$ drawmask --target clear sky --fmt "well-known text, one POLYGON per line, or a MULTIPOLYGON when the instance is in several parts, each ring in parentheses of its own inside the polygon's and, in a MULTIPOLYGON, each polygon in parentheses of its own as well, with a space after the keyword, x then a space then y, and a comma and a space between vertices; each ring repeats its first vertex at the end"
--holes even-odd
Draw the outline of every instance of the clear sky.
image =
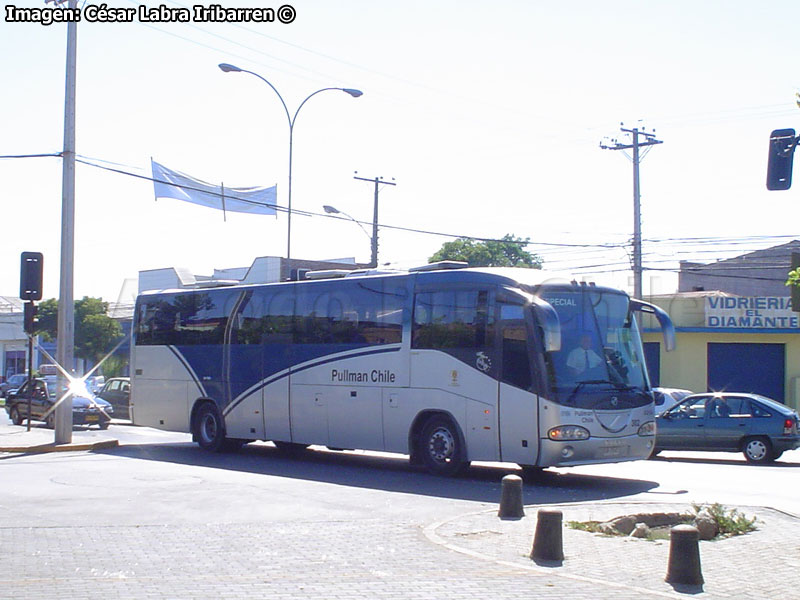
MULTIPOLYGON (((77 153, 89 162, 148 177, 150 158, 200 179, 233 187, 278 185, 278 204, 286 205, 289 124, 278 97, 266 84, 249 74, 220 72, 217 63, 228 62, 259 73, 279 90, 292 113, 307 95, 323 87, 353 87, 365 92, 359 99, 337 92, 320 93, 303 106, 294 129, 293 208, 320 214, 327 203, 367 223, 372 219, 373 186, 352 176, 394 178, 397 187, 383 186, 380 197, 381 224, 492 239, 510 233, 533 240, 528 249, 543 256, 546 267, 595 273, 627 286, 632 225, 632 165, 622 152, 599 149, 604 138, 626 140, 619 127, 645 127, 665 143, 652 148, 641 165, 642 219, 646 273, 644 293, 674 291, 678 260, 710 261, 799 238, 800 184, 787 192, 767 192, 765 182, 768 136, 772 129, 800 126, 797 27, 800 23, 800 4, 796 0, 748 1, 479 1, 289 0, 297 15, 291 24, 134 22, 117 24, 81 22, 78 26, 77 153)), ((124 282, 145 269, 178 266, 206 275, 214 269, 249 265, 255 257, 286 254, 286 217, 227 214, 170 199, 154 200, 151 182, 79 163, 76 188, 75 295, 117 300, 124 282)), ((0 155, 56 153, 62 150, 66 25, 6 23, 6 2, 0 25, 0 155)), ((45 298, 58 296, 61 213, 61 162, 59 158, 0 159, 2 206, 0 295, 17 296, 20 251, 42 251, 45 256, 45 298)), ((292 257, 369 259, 369 237, 353 222, 296 215, 292 221, 292 257)), ((383 228, 380 235, 380 262, 403 266, 423 263, 449 238, 383 228)), ((114 7, 158 7, 158 2, 110 1, 114 7)), ((279 3, 241 1, 234 5, 279 9, 279 3)), ((43 0, 19 0, 17 7, 45 7, 43 0)), ((168 7, 191 6, 183 0, 163 2, 168 7)))

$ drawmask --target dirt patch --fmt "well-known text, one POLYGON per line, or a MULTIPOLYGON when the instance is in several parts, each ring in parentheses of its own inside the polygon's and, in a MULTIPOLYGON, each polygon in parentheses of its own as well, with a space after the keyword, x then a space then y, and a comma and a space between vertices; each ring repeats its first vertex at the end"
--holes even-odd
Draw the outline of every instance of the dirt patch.
POLYGON ((697 528, 700 540, 712 540, 744 534, 757 529, 755 517, 750 518, 734 509, 726 509, 718 503, 706 506, 694 506, 692 512, 672 512, 640 513, 618 516, 606 521, 568 521, 567 526, 571 528, 607 536, 628 536, 641 539, 654 540, 669 539, 671 528, 677 525, 688 524, 697 528))

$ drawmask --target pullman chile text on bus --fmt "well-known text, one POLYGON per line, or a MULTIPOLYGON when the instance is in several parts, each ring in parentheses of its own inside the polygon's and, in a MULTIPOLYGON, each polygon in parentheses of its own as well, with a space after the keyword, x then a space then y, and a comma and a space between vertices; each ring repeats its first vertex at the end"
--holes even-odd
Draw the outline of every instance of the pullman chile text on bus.
POLYGON ((361 371, 351 371, 347 369, 341 370, 331 369, 331 382, 371 383, 396 383, 396 374, 387 369, 381 370, 374 368, 371 372, 361 371))

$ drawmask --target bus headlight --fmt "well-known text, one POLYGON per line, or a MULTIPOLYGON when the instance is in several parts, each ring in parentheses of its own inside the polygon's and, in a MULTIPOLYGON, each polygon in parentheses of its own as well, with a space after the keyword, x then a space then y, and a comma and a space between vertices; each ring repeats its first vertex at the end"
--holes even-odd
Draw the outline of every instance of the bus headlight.
POLYGON ((655 421, 650 421, 641 425, 638 430, 638 436, 649 437, 656 435, 656 425, 655 421))
POLYGON ((555 441, 566 441, 585 440, 590 437, 589 431, 584 427, 573 425, 566 425, 564 426, 554 427, 548 431, 548 438, 555 441))

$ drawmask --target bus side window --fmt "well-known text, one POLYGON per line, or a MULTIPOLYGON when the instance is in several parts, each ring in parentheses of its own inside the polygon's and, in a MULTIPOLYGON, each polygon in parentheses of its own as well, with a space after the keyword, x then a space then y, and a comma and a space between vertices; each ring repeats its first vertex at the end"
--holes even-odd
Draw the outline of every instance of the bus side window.
POLYGON ((500 304, 500 310, 502 337, 502 368, 501 377, 504 382, 524 390, 532 390, 532 377, 523 307, 518 305, 500 304))
POLYGON ((354 282, 354 287, 350 292, 351 308, 357 316, 357 337, 358 341, 376 345, 381 344, 400 343, 402 339, 402 319, 404 299, 390 283, 383 281, 373 282, 354 282))
POLYGON ((264 321, 262 317, 264 308, 265 295, 260 291, 250 291, 246 292, 239 306, 238 312, 235 317, 233 333, 231 342, 235 344, 245 345, 260 344, 262 340, 264 321))
POLYGON ((428 292, 417 292, 415 300, 412 334, 412 348, 440 350, 467 364, 491 377, 496 378, 498 373, 494 347, 494 325, 489 306, 489 292, 485 290, 443 290, 428 292))
POLYGON ((457 290, 452 291, 423 292, 416 294, 412 340, 412 347, 437 349, 448 348, 478 348, 492 345, 491 326, 487 308, 488 296, 486 291, 457 290))
POLYGON ((180 308, 175 303, 176 298, 172 295, 166 295, 156 298, 151 298, 141 302, 139 306, 139 312, 137 316, 136 339, 137 345, 161 345, 174 344, 176 340, 176 324, 180 308))

